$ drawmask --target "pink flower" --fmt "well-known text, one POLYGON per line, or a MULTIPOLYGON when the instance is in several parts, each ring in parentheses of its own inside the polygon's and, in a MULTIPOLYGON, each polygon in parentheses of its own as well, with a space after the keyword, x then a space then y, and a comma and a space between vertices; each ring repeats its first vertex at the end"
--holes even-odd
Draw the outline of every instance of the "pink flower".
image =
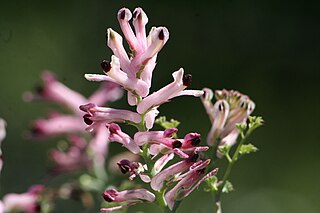
POLYGON ((101 63, 101 66, 106 75, 92 74, 85 74, 85 78, 90 81, 110 81, 118 84, 125 88, 127 90, 137 94, 143 97, 145 97, 149 92, 148 86, 143 80, 139 79, 134 76, 128 74, 120 69, 120 60, 116 56, 112 56, 112 58, 111 63, 105 60, 101 63))
POLYGON ((71 137, 70 138, 70 144, 71 144, 67 151, 61 151, 56 149, 51 151, 50 153, 50 157, 55 163, 56 164, 54 168, 53 167, 53 172, 58 174, 66 172, 72 172, 78 170, 84 169, 90 166, 91 164, 90 160, 86 154, 86 150, 87 146, 86 142, 81 138, 77 136, 73 136, 71 137))
POLYGON ((40 205, 38 204, 39 198, 40 195, 44 188, 42 185, 36 185, 29 188, 28 192, 20 194, 11 193, 4 196, 3 201, 4 212, 19 211, 21 211, 29 213, 36 213, 40 212, 40 205))
POLYGON ((136 74, 141 75, 141 79, 146 82, 149 89, 151 85, 152 72, 155 66, 155 62, 157 54, 162 48, 169 38, 169 34, 168 30, 164 27, 153 27, 150 32, 147 38, 145 28, 145 27, 148 22, 148 18, 144 12, 141 8, 136 8, 133 13, 133 23, 135 30, 135 35, 129 23, 129 22, 132 17, 131 11, 126 8, 121 8, 118 13, 118 20, 120 24, 121 29, 133 53, 132 57, 128 61, 128 55, 127 57, 124 50, 123 52, 122 39, 119 34, 114 34, 110 28, 108 31, 108 45, 113 51, 116 56, 120 58, 125 58, 121 62, 121 67, 126 73, 130 73, 136 77, 136 74))
MULTIPOLYGON (((47 119, 39 119, 34 122, 31 132, 32 138, 42 138, 51 137, 63 134, 70 134, 74 135, 80 133, 85 134, 86 125, 83 121, 84 112, 79 110, 79 106, 86 103, 91 102, 101 105, 106 104, 104 103, 117 100, 122 96, 123 90, 118 85, 109 82, 105 83, 88 98, 86 98, 79 93, 72 90, 60 82, 56 80, 53 74, 45 70, 42 75, 43 85, 36 93, 26 92, 23 97, 27 101, 42 100, 54 102, 68 108, 71 114, 51 113, 47 119)), ((106 155, 108 150, 108 131, 105 127, 104 123, 97 122, 95 125, 91 125, 93 134, 88 146, 84 149, 78 147, 73 144, 70 146, 70 150, 66 152, 52 152, 52 157, 57 163, 58 170, 66 171, 66 169, 70 171, 79 169, 79 167, 88 166, 88 162, 86 162, 89 158, 94 161, 95 166, 104 164, 106 155)))
POLYGON ((147 170, 147 166, 146 164, 142 165, 140 162, 130 161, 126 159, 120 160, 122 161, 117 162, 117 164, 123 174, 129 173, 130 174, 129 179, 132 180, 137 176, 139 176, 140 177, 142 181, 147 183, 151 181, 150 177, 147 175, 142 173, 146 170, 147 170))
POLYGON ((141 189, 127 190, 118 192, 118 191, 114 189, 110 189, 110 190, 105 191, 102 195, 104 199, 108 202, 127 202, 119 206, 108 208, 102 208, 101 211, 104 212, 108 212, 118 210, 125 207, 136 204, 137 203, 145 201, 152 202, 155 200, 155 195, 149 191, 145 189, 141 189))
POLYGON ((83 112, 79 111, 79 106, 92 101, 98 104, 103 104, 109 101, 114 101, 118 99, 122 96, 122 90, 115 84, 111 83, 107 84, 103 84, 100 88, 87 99, 80 94, 72 90, 61 83, 55 79, 54 75, 48 71, 42 73, 43 86, 38 89, 37 93, 26 92, 23 97, 25 101, 29 101, 42 100, 54 102, 60 105, 67 107, 72 113, 68 115, 64 115, 57 113, 47 119, 40 119, 35 121, 32 130, 32 136, 38 138, 43 138, 49 136, 53 136, 68 133, 84 132, 85 126, 82 120, 83 112))
POLYGON ((153 27, 148 36, 146 36, 145 27, 149 19, 141 8, 136 8, 133 13, 133 23, 135 30, 134 34, 129 22, 132 17, 131 11, 126 8, 121 8, 118 13, 118 20, 122 31, 129 45, 132 54, 129 56, 123 45, 123 40, 120 34, 119 34, 110 28, 107 31, 107 45, 110 47, 114 54, 111 59, 111 63, 103 61, 101 65, 106 75, 85 74, 85 77, 91 81, 111 81, 116 83, 128 90, 128 101, 130 105, 137 105, 137 95, 144 97, 148 95, 151 84, 152 73, 156 63, 156 59, 157 55, 169 38, 168 30, 164 27, 153 27))
POLYGON ((205 93, 201 100, 212 123, 212 126, 207 138, 208 145, 212 145, 217 143, 217 141, 221 141, 218 145, 222 145, 226 144, 230 146, 234 144, 239 134, 239 130, 236 128, 236 124, 245 122, 254 109, 255 105, 253 101, 250 100, 248 96, 242 94, 236 91, 230 90, 215 90, 215 97, 217 100, 213 105, 211 101, 213 97, 213 93, 209 88, 203 89, 205 93))
POLYGON ((199 155, 197 154, 191 154, 190 153, 189 158, 183 160, 177 163, 172 165, 160 172, 152 178, 151 183, 151 187, 152 189, 157 191, 161 189, 162 189, 164 182, 171 177, 182 172, 186 170, 194 164, 198 159, 199 155))
POLYGON ((83 132, 86 126, 83 122, 81 116, 67 115, 66 115, 55 113, 55 115, 51 116, 47 119, 38 119, 34 121, 33 126, 31 130, 31 137, 34 137, 39 139, 44 138, 51 137, 63 134, 82 132, 83 132))
POLYGON ((141 121, 141 116, 137 113, 127 110, 122 110, 105 107, 99 107, 96 105, 92 103, 87 103, 89 104, 81 105, 79 109, 87 113, 83 116, 84 120, 85 123, 89 125, 97 123, 105 123, 120 122, 124 122, 129 121, 135 123, 140 123, 141 121))
POLYGON ((199 96, 203 95, 203 91, 191 90, 187 90, 183 91, 191 84, 192 79, 191 75, 184 75, 184 71, 181 67, 181 69, 177 71, 172 74, 174 81, 166 86, 155 92, 145 98, 138 104, 137 111, 138 113, 143 114, 147 112, 151 109, 155 107, 157 107, 173 98, 178 96, 185 95, 199 96))
POLYGON ((173 134, 178 131, 176 128, 170 128, 163 131, 155 131, 137 132, 134 136, 134 140, 137 145, 141 146, 147 143, 151 144, 150 149, 150 154, 156 155, 160 152, 166 154, 174 152, 180 156, 184 158, 188 158, 188 156, 185 152, 204 151, 208 149, 208 147, 198 147, 200 140, 200 134, 196 133, 190 133, 186 135, 183 139, 176 139, 172 138, 173 134))
POLYGON ((204 176, 203 175, 205 172, 205 167, 209 164, 210 160, 206 160, 206 161, 196 164, 198 165, 193 165, 188 172, 182 175, 178 176, 178 178, 176 178, 180 181, 169 191, 165 194, 165 199, 169 208, 172 210, 174 206, 175 202, 183 199, 186 197, 196 188, 204 181, 208 178, 213 176, 217 173, 218 169, 217 168, 213 170, 204 176))
POLYGON ((136 154, 140 153, 140 151, 141 151, 139 147, 131 137, 125 133, 121 131, 121 129, 119 125, 112 123, 108 124, 107 125, 110 133, 109 140, 112 141, 118 142, 120 143, 126 148, 133 153, 136 154))

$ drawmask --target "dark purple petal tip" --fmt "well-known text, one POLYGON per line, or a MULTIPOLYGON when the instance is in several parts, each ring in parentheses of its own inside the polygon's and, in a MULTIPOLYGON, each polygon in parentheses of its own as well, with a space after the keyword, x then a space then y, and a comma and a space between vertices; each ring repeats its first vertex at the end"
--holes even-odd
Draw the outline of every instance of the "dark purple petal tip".
POLYGON ((190 74, 186 74, 184 75, 182 81, 183 79, 183 85, 186 86, 190 86, 192 82, 192 75, 190 74))
POLYGON ((109 72, 111 69, 112 68, 110 62, 106 60, 103 60, 100 65, 101 65, 101 67, 105 73, 109 72))
POLYGON ((80 105, 79 108, 81 111, 88 112, 90 109, 95 107, 96 105, 92 103, 87 103, 89 104, 80 105))
POLYGON ((161 29, 161 31, 159 33, 158 37, 160 40, 164 40, 164 36, 165 37, 163 29, 161 29))
POLYGON ((85 114, 83 117, 84 121, 87 125, 90 125, 94 122, 90 119, 91 115, 87 114, 85 114))
POLYGON ((176 141, 172 142, 172 148, 178 148, 182 147, 182 143, 178 140, 174 140, 176 141))

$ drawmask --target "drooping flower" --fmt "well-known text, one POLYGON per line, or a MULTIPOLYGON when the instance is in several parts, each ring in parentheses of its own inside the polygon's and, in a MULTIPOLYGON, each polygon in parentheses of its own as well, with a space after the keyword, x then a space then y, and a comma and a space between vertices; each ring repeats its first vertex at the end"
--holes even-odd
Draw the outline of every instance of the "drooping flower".
POLYGON ((125 207, 136 204, 137 203, 145 201, 152 202, 155 200, 155 195, 149 191, 145 189, 140 189, 128 190, 120 191, 120 192, 114 189, 110 189, 110 190, 105 191, 102 195, 104 199, 108 202, 115 202, 120 203, 122 204, 118 206, 109 208, 102 208, 101 211, 104 212, 108 212, 118 210, 125 207), (125 202, 126 203, 121 203, 123 202, 125 202))
POLYGON ((11 193, 4 196, 2 201, 4 212, 8 212, 21 211, 29 213, 37 213, 41 212, 41 207, 38 202, 39 201, 39 197, 42 192, 45 188, 41 185, 36 185, 29 188, 28 192, 23 193, 21 194, 11 193))
POLYGON ((248 96, 244 95, 237 91, 229 90, 216 90, 214 95, 217 101, 213 105, 211 101, 213 97, 213 93, 210 89, 206 88, 202 90, 204 90, 204 95, 201 99, 203 104, 210 119, 212 123, 212 126, 207 138, 208 145, 224 145, 226 144, 230 146, 234 144, 239 134, 239 130, 236 128, 236 124, 246 122, 249 116, 255 108, 255 104, 248 96))

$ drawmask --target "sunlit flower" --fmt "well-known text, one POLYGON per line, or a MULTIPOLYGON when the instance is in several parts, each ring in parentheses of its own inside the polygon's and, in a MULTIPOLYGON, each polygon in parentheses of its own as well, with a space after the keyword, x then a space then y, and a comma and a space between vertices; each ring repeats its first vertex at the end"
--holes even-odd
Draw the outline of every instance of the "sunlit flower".
POLYGON ((135 154, 137 154, 140 152, 140 148, 130 136, 123 132, 122 131, 119 125, 112 123, 106 125, 110 133, 109 138, 110 142, 111 141, 117 142, 121 144, 130 151, 135 154))
POLYGON ((112 202, 121 203, 121 205, 115 207, 107 208, 102 208, 101 211, 104 212, 108 212, 118 210, 125 207, 136 204, 137 203, 145 201, 152 202, 155 200, 155 195, 149 191, 145 189, 141 189, 127 190, 118 192, 118 191, 114 189, 110 189, 110 190, 105 191, 102 195, 104 199, 108 202, 112 202), (126 202, 124 203, 121 202, 126 202))
POLYGON ((128 173, 130 174, 129 179, 132 180, 136 177, 139 176, 141 180, 147 183, 151 181, 150 177, 147 175, 143 173, 148 169, 146 164, 144 164, 144 165, 139 162, 127 160, 128 159, 124 159, 118 162, 117 163, 117 164, 120 170, 123 174, 127 174, 128 173))

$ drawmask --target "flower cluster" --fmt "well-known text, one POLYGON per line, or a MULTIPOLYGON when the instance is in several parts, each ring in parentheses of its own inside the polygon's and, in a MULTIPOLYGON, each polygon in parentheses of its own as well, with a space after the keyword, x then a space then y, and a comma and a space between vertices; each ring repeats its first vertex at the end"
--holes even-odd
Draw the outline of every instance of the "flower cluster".
MULTIPOLYGON (((220 194, 233 188, 228 179, 231 170, 239 155, 253 152, 258 149, 251 144, 244 144, 247 137, 253 130, 262 124, 261 117, 250 117, 255 107, 254 102, 247 96, 233 90, 218 90, 214 92, 208 88, 200 90, 187 89, 192 84, 192 75, 184 73, 183 67, 172 73, 173 81, 160 89, 151 93, 151 84, 158 54, 169 39, 169 33, 166 27, 152 27, 147 36, 146 27, 149 18, 141 8, 137 8, 132 12, 126 8, 121 8, 117 14, 120 27, 130 50, 125 49, 122 36, 111 28, 107 29, 107 44, 113 53, 110 60, 103 60, 101 64, 102 74, 85 74, 85 78, 90 81, 102 82, 102 86, 88 98, 72 90, 57 80, 51 72, 45 71, 42 75, 43 85, 34 92, 26 92, 23 97, 25 101, 50 101, 68 109, 68 113, 51 111, 47 118, 40 118, 33 122, 28 139, 44 139, 59 136, 67 137, 57 143, 57 147, 49 152, 49 158, 54 162, 49 179, 46 184, 33 186, 24 194, 6 194, 0 202, 0 213, 16 211, 23 211, 28 213, 49 212, 53 207, 52 203, 55 198, 80 200, 84 207, 90 209, 97 205, 96 193, 100 193, 107 203, 102 204, 101 212, 109 212, 119 210, 143 202, 154 202, 165 212, 175 212, 181 202, 185 198, 203 183, 207 184, 205 191, 214 193, 217 207, 217 212, 221 212, 220 194), (174 98, 187 95, 200 98, 211 122, 212 126, 208 134, 206 145, 201 144, 201 135, 197 132, 190 132, 181 137, 178 127, 179 122, 173 120, 169 122, 164 118, 156 119, 159 113, 159 107, 174 98), (115 109, 108 105, 122 97, 125 90, 130 109, 115 109), (116 143, 127 149, 125 153, 117 154, 107 161, 109 144, 116 143), (227 158, 229 164, 221 180, 217 177, 218 169, 214 161, 227 158), (114 168, 124 177, 130 180, 114 184, 109 181, 118 177, 114 168), (61 185, 54 183, 55 178, 62 174, 71 177, 61 185), (126 124, 135 127, 135 133, 127 132, 126 124), (163 130, 153 130, 154 123, 160 124, 163 130), (236 149, 231 157, 231 147, 236 145, 236 149), (215 104, 211 101, 215 97, 215 104)), ((4 121, 0 118, 0 145, 6 134, 4 121)), ((3 164, 2 153, 0 148, 0 172, 3 164)))
MULTIPOLYGON (((200 133, 188 133, 182 140, 172 137, 179 130, 176 128, 169 128, 162 131, 150 131, 154 124, 160 105, 175 97, 189 95, 199 97, 205 93, 201 90, 186 90, 191 84, 193 77, 189 74, 185 74, 182 68, 172 74, 174 81, 149 95, 151 80, 156 63, 157 55, 169 38, 169 31, 164 27, 153 27, 147 37, 145 27, 149 19, 141 8, 136 8, 132 14, 129 9, 123 8, 118 13, 118 20, 124 36, 130 47, 131 53, 127 54, 123 45, 122 36, 111 29, 107 29, 107 43, 114 53, 110 62, 106 60, 102 61, 101 65, 104 75, 98 74, 86 74, 85 78, 91 81, 108 81, 116 83, 124 88, 127 92, 128 105, 136 106, 136 112, 120 109, 101 107, 91 102, 80 106, 81 110, 85 112, 84 121, 88 125, 87 130, 94 130, 103 123, 108 130, 109 140, 119 143, 133 153, 146 157, 152 156, 154 163, 144 164, 124 159, 117 163, 123 173, 130 173, 130 180, 138 175, 145 182, 150 182, 152 189, 156 191, 168 189, 162 186, 166 179, 171 178, 171 185, 178 182, 174 187, 165 194, 164 199, 170 209, 172 209, 176 201, 186 196, 197 186, 207 178, 215 174, 217 170, 210 172, 201 179, 210 160, 201 161, 196 153, 206 151, 209 147, 199 146, 200 140, 200 133), (115 123, 126 123, 137 127, 138 131, 133 137, 122 131, 120 126, 115 123), (183 160, 167 168, 163 169, 168 162, 173 158, 175 154, 183 160), (129 22, 133 18, 134 33, 129 22)), ((119 192, 114 189, 109 189, 102 195, 107 202, 116 202, 131 201, 117 207, 117 209, 142 200, 153 202, 155 195, 145 189, 128 190, 119 192), (141 191, 148 195, 147 197, 141 196, 141 191)), ((115 209, 114 207, 101 209, 105 212, 115 209)))

